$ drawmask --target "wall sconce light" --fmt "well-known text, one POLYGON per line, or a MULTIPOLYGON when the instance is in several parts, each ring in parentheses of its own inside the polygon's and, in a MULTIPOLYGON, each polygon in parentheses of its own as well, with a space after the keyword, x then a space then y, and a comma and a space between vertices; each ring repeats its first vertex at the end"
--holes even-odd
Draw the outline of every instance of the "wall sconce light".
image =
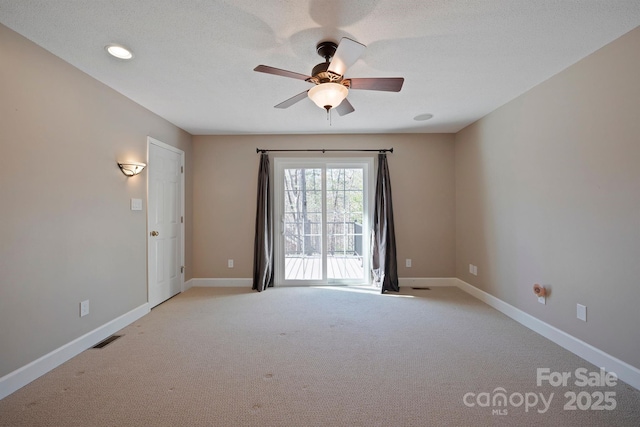
POLYGON ((146 166, 146 164, 142 163, 132 162, 122 163, 118 162, 118 165, 123 173, 127 176, 133 176, 138 174, 141 173, 146 166))

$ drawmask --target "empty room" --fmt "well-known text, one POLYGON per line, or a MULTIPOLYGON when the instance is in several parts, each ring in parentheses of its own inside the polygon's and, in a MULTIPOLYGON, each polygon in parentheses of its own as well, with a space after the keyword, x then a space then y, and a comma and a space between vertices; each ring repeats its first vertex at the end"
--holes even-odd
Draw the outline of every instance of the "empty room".
POLYGON ((0 426, 639 426, 640 417, 640 3, 633 0, 528 1, 278 0, 0 1, 0 426))

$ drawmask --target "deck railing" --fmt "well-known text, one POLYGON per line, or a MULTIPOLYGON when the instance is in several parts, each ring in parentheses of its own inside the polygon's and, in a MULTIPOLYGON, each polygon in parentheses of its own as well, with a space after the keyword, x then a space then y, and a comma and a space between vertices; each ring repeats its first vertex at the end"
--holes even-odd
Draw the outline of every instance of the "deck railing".
MULTIPOLYGON (((285 253, 288 256, 303 255, 311 256, 322 252, 322 231, 320 222, 306 221, 286 222, 284 235, 285 241, 285 253)), ((327 223, 327 253, 331 255, 340 254, 361 256, 363 251, 363 243, 362 224, 355 221, 351 222, 339 221, 331 221, 327 223)))

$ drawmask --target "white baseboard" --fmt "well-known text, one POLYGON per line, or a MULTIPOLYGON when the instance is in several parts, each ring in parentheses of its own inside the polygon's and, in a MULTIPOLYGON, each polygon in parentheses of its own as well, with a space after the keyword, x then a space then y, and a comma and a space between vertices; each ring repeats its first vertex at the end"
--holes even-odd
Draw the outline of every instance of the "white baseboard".
POLYGON ((182 290, 183 292, 188 290, 189 289, 194 286, 193 281, 195 279, 191 279, 189 280, 184 282, 183 284, 183 288, 182 290))
POLYGON ((420 288, 435 287, 457 286, 457 278, 404 278, 400 277, 399 280, 399 286, 402 287, 420 288))
POLYGON ((138 307, 68 343, 30 363, 0 378, 0 400, 12 393, 53 369, 103 340, 145 315, 150 311, 148 302, 138 307))
MULTIPOLYGON (((603 367, 610 372, 615 372, 619 379, 640 390, 640 369, 626 363, 583 341, 578 339, 479 289, 457 278, 399 278, 400 286, 419 288, 445 286, 455 286, 466 292, 546 338, 599 367, 603 367)), ((150 311, 148 302, 125 314, 22 367, 0 378, 0 400, 68 360, 142 317, 150 311)), ((184 290, 194 287, 252 287, 252 278, 210 278, 208 279, 191 279, 184 284, 184 290)))
POLYGON ((194 278, 189 281, 190 283, 190 287, 247 287, 251 288, 253 284, 253 278, 194 278))
MULTIPOLYGON (((184 288, 186 290, 192 287, 252 287, 254 281, 250 278, 194 278, 186 282, 184 288)), ((399 283, 401 287, 408 287, 423 288, 428 287, 457 286, 457 278, 399 278, 399 283)))
POLYGON ((589 362, 610 372, 614 372, 619 379, 640 390, 640 369, 614 357, 595 347, 525 312, 459 279, 455 279, 459 288, 523 325, 589 362))

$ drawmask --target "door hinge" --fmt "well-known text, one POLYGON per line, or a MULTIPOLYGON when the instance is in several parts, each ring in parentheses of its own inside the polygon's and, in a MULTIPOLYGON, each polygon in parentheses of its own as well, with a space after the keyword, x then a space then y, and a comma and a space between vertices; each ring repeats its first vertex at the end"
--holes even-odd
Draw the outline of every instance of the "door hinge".
POLYGON ((184 223, 184 220, 182 215, 181 218, 181 223, 184 223))
POLYGON ((181 273, 184 273, 184 266, 181 266, 180 271, 181 269, 181 273))
POLYGON ((185 167, 181 166, 181 173, 184 173, 184 168, 185 167))

